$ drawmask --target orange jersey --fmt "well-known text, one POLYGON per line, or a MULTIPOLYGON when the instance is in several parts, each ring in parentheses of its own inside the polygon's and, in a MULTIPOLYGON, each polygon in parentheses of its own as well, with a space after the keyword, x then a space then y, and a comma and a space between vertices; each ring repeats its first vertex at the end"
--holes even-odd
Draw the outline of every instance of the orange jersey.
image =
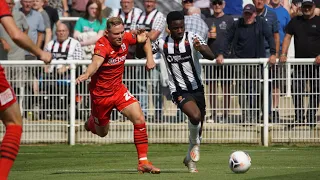
POLYGON ((136 36, 130 33, 125 32, 122 45, 118 47, 112 45, 109 41, 106 36, 104 36, 98 40, 95 46, 94 55, 100 56, 104 58, 104 61, 100 67, 95 74, 91 77, 90 88, 91 94, 95 96, 111 96, 121 87, 122 83, 122 77, 124 70, 124 65, 128 51, 129 45, 136 44, 136 36))

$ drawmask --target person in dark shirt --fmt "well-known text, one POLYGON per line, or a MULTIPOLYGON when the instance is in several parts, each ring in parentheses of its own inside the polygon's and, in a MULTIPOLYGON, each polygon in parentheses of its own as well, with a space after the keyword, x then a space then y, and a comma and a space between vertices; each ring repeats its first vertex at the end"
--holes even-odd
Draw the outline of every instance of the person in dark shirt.
MULTIPOLYGON (((292 18, 296 16, 302 16, 301 7, 303 0, 292 0, 291 7, 291 11, 289 12, 292 18)), ((320 0, 313 0, 313 3, 314 1, 316 7, 314 11, 315 15, 316 15, 320 16, 320 0)))
MULTIPOLYGON (((266 56, 265 45, 264 40, 266 39, 270 48, 270 53, 269 62, 274 63, 276 60, 276 51, 274 38, 270 28, 268 28, 268 25, 263 17, 257 16, 256 10, 255 6, 251 4, 247 4, 243 10, 243 17, 241 18, 233 24, 228 32, 226 41, 224 43, 223 48, 216 59, 222 62, 223 56, 228 56, 234 58, 265 58, 266 56), (231 50, 228 49, 231 45, 231 50)), ((256 123, 260 116, 259 110, 260 106, 260 82, 262 69, 262 65, 249 65, 251 66, 246 65, 244 66, 236 66, 235 72, 237 76, 245 80, 239 80, 237 83, 239 89, 242 95, 239 96, 239 102, 241 107, 247 110, 243 110, 243 122, 248 123, 256 123), (247 105, 249 104, 251 110, 248 110, 247 105), (247 101, 251 101, 248 104, 247 101)))
MULTIPOLYGON (((208 117, 208 122, 212 122, 212 118, 219 121, 223 119, 217 120, 217 106, 216 102, 217 92, 217 81, 212 79, 212 78, 220 80, 224 94, 223 121, 227 121, 228 115, 228 111, 230 103, 230 87, 231 83, 230 79, 232 79, 232 70, 230 65, 209 65, 206 69, 206 75, 207 83, 209 87, 210 94, 213 94, 213 96, 209 98, 211 107, 213 110, 211 117, 208 117)), ((234 21, 233 17, 225 14, 223 10, 226 4, 224 0, 211 0, 211 7, 215 13, 212 16, 206 19, 206 23, 209 27, 208 40, 208 45, 213 53, 217 54, 222 47, 223 43, 226 39, 227 31, 232 25, 234 21)))
POLYGON ((307 122, 310 127, 316 127, 316 113, 320 98, 320 90, 319 86, 320 82, 320 71, 319 67, 320 61, 320 16, 315 16, 314 12, 316 7, 314 0, 304 0, 301 7, 302 16, 298 16, 292 19, 289 23, 286 29, 286 33, 282 47, 282 53, 280 56, 280 62, 286 62, 288 49, 292 36, 294 36, 295 54, 295 58, 315 58, 315 63, 318 65, 294 65, 293 80, 292 88, 293 96, 292 96, 295 108, 295 123, 290 125, 291 128, 296 125, 300 125, 305 124, 304 109, 303 105, 304 105, 303 99, 305 95, 303 94, 308 80, 309 88, 309 108, 306 116, 307 122))
MULTIPOLYGON (((281 64, 277 64, 277 65, 271 67, 270 77, 272 80, 272 103, 270 103, 270 107, 272 107, 272 118, 273 122, 279 122, 280 118, 279 111, 278 112, 279 107, 280 97, 281 92, 285 92, 286 86, 286 81, 285 83, 286 75, 286 65, 281 64)), ((280 0, 270 0, 269 5, 265 6, 267 10, 275 12, 279 22, 279 37, 280 35, 279 55, 281 52, 281 47, 285 34, 285 29, 290 20, 290 16, 289 12, 285 9, 280 0)))
MULTIPOLYGON (((276 47, 276 57, 278 57, 280 46, 279 24, 279 22, 276 14, 269 9, 268 9, 266 4, 268 0, 253 0, 253 2, 255 6, 257 11, 257 15, 264 18, 273 35, 275 41, 276 47)), ((284 71, 274 64, 270 66, 269 76, 272 81, 269 86, 269 90, 270 92, 268 98, 269 96, 269 112, 268 110, 270 122, 275 122, 279 121, 279 117, 278 113, 274 112, 272 112, 272 97, 276 98, 275 93, 278 89, 279 88, 275 80, 277 78, 279 78, 279 72, 280 72, 284 71)), ((264 41, 265 45, 266 57, 270 57, 270 49, 267 40, 264 41)))

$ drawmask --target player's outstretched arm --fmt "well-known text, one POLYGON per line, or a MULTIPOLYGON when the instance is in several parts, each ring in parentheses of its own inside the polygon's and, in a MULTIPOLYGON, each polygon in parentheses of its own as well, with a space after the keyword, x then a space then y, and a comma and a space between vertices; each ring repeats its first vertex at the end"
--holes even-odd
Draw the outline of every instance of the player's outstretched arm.
POLYGON ((153 56, 152 48, 150 39, 148 38, 145 43, 143 47, 144 51, 146 55, 146 69, 149 70, 153 69, 156 66, 153 56))
POLYGON ((17 45, 30 52, 37 56, 46 63, 50 63, 52 58, 52 57, 51 53, 43 51, 33 43, 31 39, 24 33, 19 30, 15 23, 13 18, 10 16, 5 16, 0 19, 1 23, 4 27, 7 32, 11 38, 17 45))
POLYGON ((202 54, 205 59, 214 60, 215 58, 215 56, 211 50, 208 46, 209 45, 204 45, 200 43, 199 39, 195 38, 197 39, 194 39, 194 48, 202 54))
POLYGON ((104 62, 104 58, 100 56, 96 55, 94 55, 92 59, 91 65, 90 63, 85 73, 81 75, 77 78, 76 83, 79 84, 79 83, 88 79, 93 75, 94 75, 99 68, 102 64, 104 62))

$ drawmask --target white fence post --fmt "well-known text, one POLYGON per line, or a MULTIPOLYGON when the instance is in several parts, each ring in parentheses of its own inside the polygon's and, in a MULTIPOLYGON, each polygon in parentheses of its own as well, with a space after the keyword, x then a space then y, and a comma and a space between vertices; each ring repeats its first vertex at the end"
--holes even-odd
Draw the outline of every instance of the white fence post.
POLYGON ((286 92, 286 96, 289 97, 291 96, 291 63, 287 63, 287 73, 286 77, 287 75, 286 81, 287 85, 286 83, 286 89, 287 87, 286 92))
POLYGON ((269 65, 267 60, 265 59, 263 63, 263 100, 264 98, 263 105, 263 145, 267 147, 268 147, 269 133, 269 120, 268 122, 269 116, 269 78, 269 65))
POLYGON ((75 63, 71 63, 70 66, 71 66, 70 79, 71 83, 70 90, 70 120, 69 137, 69 144, 71 145, 75 145, 75 122, 76 104, 76 98, 75 100, 76 92, 76 67, 75 63))

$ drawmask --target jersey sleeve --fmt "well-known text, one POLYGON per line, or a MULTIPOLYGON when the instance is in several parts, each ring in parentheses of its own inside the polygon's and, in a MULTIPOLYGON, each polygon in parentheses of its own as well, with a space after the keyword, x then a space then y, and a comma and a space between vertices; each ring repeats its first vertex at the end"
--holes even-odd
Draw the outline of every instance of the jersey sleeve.
POLYGON ((155 40, 157 41, 152 42, 152 53, 155 54, 159 52, 160 50, 159 46, 160 42, 159 44, 159 39, 155 40))
POLYGON ((136 35, 129 32, 127 34, 127 31, 124 35, 124 39, 128 42, 129 45, 133 45, 137 43, 136 35))
POLYGON ((106 58, 108 54, 109 51, 107 45, 105 41, 105 37, 103 37, 99 39, 96 43, 94 51, 94 55, 100 56, 104 58, 106 58))
POLYGON ((192 43, 194 43, 195 39, 198 39, 200 43, 200 45, 207 45, 205 40, 202 40, 204 39, 200 36, 196 34, 193 34, 192 39, 192 43))
POLYGON ((11 16, 11 13, 7 4, 5 0, 0 0, 0 19, 5 16, 11 16))

